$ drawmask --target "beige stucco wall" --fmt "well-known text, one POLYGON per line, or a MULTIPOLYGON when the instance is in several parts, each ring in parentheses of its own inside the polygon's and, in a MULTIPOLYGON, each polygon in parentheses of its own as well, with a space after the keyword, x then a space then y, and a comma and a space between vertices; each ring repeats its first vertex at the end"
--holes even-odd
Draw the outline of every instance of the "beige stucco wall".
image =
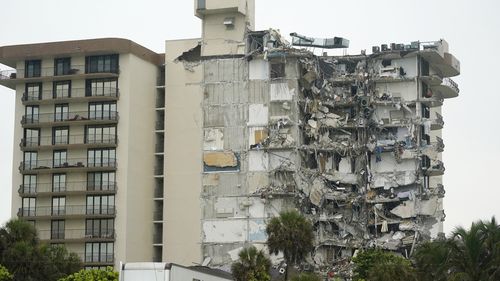
POLYGON ((201 221, 200 201, 202 162, 201 156, 202 128, 202 115, 201 106, 203 94, 199 84, 202 78, 202 69, 201 65, 194 67, 194 73, 185 69, 182 62, 175 62, 176 58, 186 51, 195 47, 200 39, 189 39, 191 40, 166 41, 166 100, 165 121, 166 127, 165 136, 166 140, 165 144, 164 219, 163 238, 164 242, 163 255, 164 261, 187 265, 201 262, 201 249, 200 245, 201 221))
POLYGON ((158 67, 131 54, 120 54, 120 76, 119 81, 120 97, 117 107, 120 117, 117 130, 119 142, 117 149, 117 159, 118 163, 117 176, 118 190, 116 196, 117 216, 115 222, 117 238, 115 246, 115 260, 116 266, 119 262, 152 261, 152 253, 153 223, 152 225, 154 183, 153 179, 154 163, 154 137, 156 85, 156 78, 158 74, 158 67))

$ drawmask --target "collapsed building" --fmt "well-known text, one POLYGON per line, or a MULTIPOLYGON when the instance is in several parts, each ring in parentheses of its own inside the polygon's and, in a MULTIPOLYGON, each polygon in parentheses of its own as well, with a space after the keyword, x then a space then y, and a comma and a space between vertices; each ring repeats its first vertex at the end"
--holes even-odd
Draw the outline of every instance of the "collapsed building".
MULTIPOLYGON (((202 9, 197 6, 196 13, 203 21, 204 38, 181 41, 167 41, 166 64, 167 125, 166 160, 166 258, 175 257, 176 244, 187 235, 200 235, 201 255, 197 256, 204 265, 227 267, 238 258, 238 251, 249 245, 266 248, 266 222, 284 210, 297 209, 313 223, 315 235, 315 249, 303 268, 348 276, 350 258, 361 248, 378 247, 409 257, 418 244, 440 235, 445 217, 442 200, 444 195, 441 129, 444 125, 441 109, 444 99, 458 97, 458 85, 449 78, 460 73, 459 61, 450 54, 446 40, 375 46, 370 54, 334 56, 316 55, 307 47, 344 48, 350 43, 344 38, 321 39, 311 38, 293 33, 292 45, 276 30, 253 31, 253 5, 243 6, 254 1, 240 1, 231 9, 207 3, 202 9), (201 211, 184 212, 182 219, 177 218, 175 210, 197 199, 201 205, 201 211), (192 148, 181 152, 177 147, 187 140, 194 139, 192 148), (172 118, 179 115, 174 111, 181 111, 186 118, 181 124, 172 118), (199 228, 182 228, 189 221, 200 222, 199 228), (209 31, 219 20, 219 32, 209 31), (196 146, 196 139, 202 139, 200 146, 196 146)), ((276 268, 283 265, 282 258, 272 256, 276 268)))

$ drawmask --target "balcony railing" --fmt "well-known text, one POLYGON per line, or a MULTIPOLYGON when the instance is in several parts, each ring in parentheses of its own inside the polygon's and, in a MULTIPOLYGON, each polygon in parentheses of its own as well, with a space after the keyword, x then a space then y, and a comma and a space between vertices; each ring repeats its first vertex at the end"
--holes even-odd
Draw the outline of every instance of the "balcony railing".
POLYGON ((44 169, 71 168, 94 168, 98 167, 111 168, 117 168, 117 163, 116 158, 104 158, 94 159, 78 158, 73 159, 55 160, 40 160, 26 161, 22 161, 19 167, 19 171, 38 170, 44 169))
POLYGON ((115 98, 119 97, 119 89, 115 87, 94 87, 90 88, 74 88, 62 90, 55 89, 51 90, 43 90, 41 94, 37 93, 28 93, 24 92, 22 96, 22 101, 26 102, 27 101, 52 100, 58 100, 72 98, 83 98, 102 97, 106 97, 115 98))
POLYGON ((443 81, 442 85, 446 86, 450 88, 458 94, 460 92, 458 84, 450 78, 444 78, 443 81))
POLYGON ((44 137, 35 137, 23 138, 20 143, 20 147, 25 148, 36 148, 42 146, 65 145, 70 145, 85 144, 94 145, 98 144, 109 145, 117 145, 117 136, 113 134, 106 134, 97 136, 89 135, 74 135, 66 136, 44 137))
POLYGON ((55 230, 42 230, 38 231, 39 237, 42 240, 59 240, 63 239, 67 240, 94 239, 115 239, 115 233, 114 229, 110 228, 111 229, 88 229, 90 230, 82 229, 77 229, 55 230))
POLYGON ((115 206, 107 205, 67 205, 63 207, 58 207, 54 208, 49 206, 45 207, 27 208, 20 208, 18 212, 18 217, 32 217, 55 216, 64 216, 87 215, 115 216, 116 210, 115 206))
POLYGON ((77 182, 68 182, 55 184, 49 183, 39 183, 32 185, 20 185, 19 189, 19 193, 26 194, 35 195, 39 193, 67 192, 74 192, 97 191, 116 191, 117 187, 117 183, 113 181, 105 182, 95 182, 79 181, 77 182))
POLYGON ((118 121, 119 117, 118 112, 114 111, 104 111, 106 112, 98 111, 82 111, 80 112, 66 112, 54 114, 54 113, 29 114, 23 115, 21 122, 22 125, 28 124, 51 123, 63 122, 82 121, 90 120, 95 121, 118 121))
POLYGON ((114 255, 112 254, 93 254, 85 253, 83 256, 82 261, 83 259, 84 263, 107 263, 105 264, 113 263, 114 261, 114 255))

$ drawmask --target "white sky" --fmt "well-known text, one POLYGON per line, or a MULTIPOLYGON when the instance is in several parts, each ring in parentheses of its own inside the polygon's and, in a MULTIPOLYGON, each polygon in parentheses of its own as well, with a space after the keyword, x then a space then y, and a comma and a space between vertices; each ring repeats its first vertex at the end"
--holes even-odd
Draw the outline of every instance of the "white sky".
MULTIPOLYGON (((461 75, 453 79, 459 84, 461 92, 458 98, 446 100, 443 109, 445 124, 443 135, 446 147, 443 157, 446 169, 444 184, 446 189, 445 210, 447 217, 444 230, 448 232, 457 225, 469 226, 473 220, 490 218, 493 214, 500 220, 500 185, 496 176, 500 167, 496 160, 500 160, 500 91, 496 83, 500 59, 500 1, 496 0, 423 0, 415 1, 377 0, 340 1, 324 0, 256 0, 256 29, 278 28, 284 34, 295 32, 313 37, 341 36, 349 39, 351 44, 349 54, 357 54, 362 48, 371 52, 371 46, 386 43, 408 43, 416 40, 425 41, 447 39, 451 51, 461 62, 461 75)), ((193 15, 193 0, 143 0, 139 1, 119 0, 3 0, 1 6, 0 46, 104 37, 120 37, 130 39, 157 52, 164 52, 164 40, 200 37, 201 21, 193 15)), ((0 85, 0 225, 10 217, 12 161, 13 148, 18 149, 19 140, 13 140, 14 124, 14 92, 0 85)))

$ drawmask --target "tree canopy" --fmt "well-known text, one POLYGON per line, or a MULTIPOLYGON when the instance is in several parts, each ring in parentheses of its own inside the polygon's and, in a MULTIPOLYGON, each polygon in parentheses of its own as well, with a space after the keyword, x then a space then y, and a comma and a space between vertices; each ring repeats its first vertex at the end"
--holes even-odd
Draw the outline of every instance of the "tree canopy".
POLYGON ((269 273, 269 269, 271 265, 270 259, 266 257, 262 250, 258 250, 253 246, 245 248, 239 252, 239 260, 232 264, 231 269, 232 273, 234 277, 237 281, 267 281, 271 280, 269 273))
POLYGON ((10 274, 10 272, 4 266, 0 265, 0 281, 11 281, 13 278, 12 274, 10 274))
POLYGON ((0 228, 0 264, 3 264, 13 276, 13 281, 55 281, 82 268, 82 264, 78 256, 74 253, 70 254, 64 246, 54 246, 41 243, 38 238, 36 230, 32 225, 25 221, 21 220, 10 220, 4 227, 0 228))
POLYGON ((379 249, 369 249, 358 254, 353 260, 355 267, 353 272, 354 276, 354 280, 359 280, 382 281, 386 280, 397 281, 412 281, 417 280, 415 272, 409 260, 391 253, 383 251, 379 249))
POLYGON ((267 225, 266 230, 268 236, 267 243, 270 253, 278 254, 279 252, 283 253, 286 264, 285 278, 287 281, 288 275, 288 266, 291 264, 297 264, 303 261, 308 254, 313 250, 313 241, 314 237, 312 225, 306 218, 296 211, 293 210, 280 213, 280 216, 272 218, 267 225))
POLYGON ((118 281, 119 273, 114 271, 112 267, 108 267, 105 269, 97 269, 85 270, 81 270, 68 276, 64 278, 59 279, 58 281, 97 281, 95 280, 104 281, 118 281))

